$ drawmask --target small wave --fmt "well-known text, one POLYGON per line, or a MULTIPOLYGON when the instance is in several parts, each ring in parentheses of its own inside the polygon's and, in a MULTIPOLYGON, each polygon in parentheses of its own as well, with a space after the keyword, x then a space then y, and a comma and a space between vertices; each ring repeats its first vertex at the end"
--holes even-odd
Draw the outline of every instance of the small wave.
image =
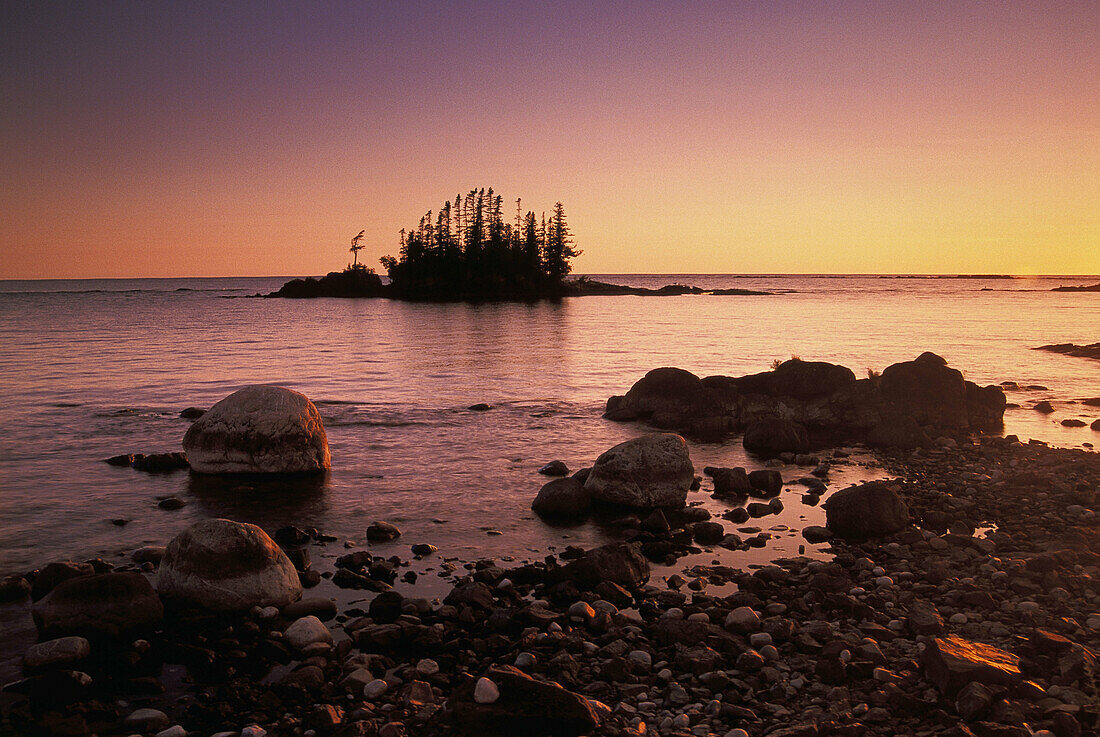
POLYGON ((402 427, 426 425, 431 424, 427 422, 414 420, 348 420, 344 421, 336 420, 331 420, 326 423, 326 427, 353 427, 357 426, 378 427, 402 427))

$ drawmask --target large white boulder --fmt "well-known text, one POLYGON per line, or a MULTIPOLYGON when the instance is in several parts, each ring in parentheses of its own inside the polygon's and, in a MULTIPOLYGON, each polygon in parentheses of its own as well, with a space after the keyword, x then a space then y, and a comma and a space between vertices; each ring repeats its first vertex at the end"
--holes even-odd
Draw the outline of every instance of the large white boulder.
POLYGON ((635 508, 683 507, 690 487, 694 479, 694 468, 689 456, 685 440, 677 434, 663 433, 649 435, 627 441, 613 447, 598 457, 585 483, 585 488, 596 500, 635 508))
POLYGON ((166 601, 218 611, 235 611, 267 606, 282 607, 300 598, 302 589, 299 577, 290 559, 262 529, 254 525, 223 519, 211 519, 195 523, 170 541, 160 566, 157 581, 157 591, 166 601))
POLYGON ((192 470, 205 474, 244 473, 317 473, 329 469, 331 464, 327 437, 319 414, 314 404, 303 394, 281 387, 254 385, 237 391, 217 403, 190 426, 183 439, 183 446, 192 470))

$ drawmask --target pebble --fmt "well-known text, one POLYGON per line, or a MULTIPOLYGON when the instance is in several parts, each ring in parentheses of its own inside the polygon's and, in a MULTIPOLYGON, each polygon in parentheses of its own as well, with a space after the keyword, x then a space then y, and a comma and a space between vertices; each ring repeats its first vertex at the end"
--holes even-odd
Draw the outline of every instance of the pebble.
POLYGON ((486 677, 480 677, 476 683, 474 691, 474 699, 476 703, 483 704, 491 704, 496 702, 501 695, 497 686, 493 681, 486 677))
POLYGON ((366 699, 376 699, 384 694, 388 689, 388 683, 382 679, 375 679, 365 685, 363 689, 363 694, 366 699))

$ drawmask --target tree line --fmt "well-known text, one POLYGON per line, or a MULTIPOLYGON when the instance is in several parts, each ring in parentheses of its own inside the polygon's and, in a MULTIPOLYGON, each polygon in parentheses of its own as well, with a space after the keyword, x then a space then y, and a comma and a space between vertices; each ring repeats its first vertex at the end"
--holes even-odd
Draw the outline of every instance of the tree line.
POLYGON ((557 202, 551 215, 537 217, 534 211, 523 212, 522 199, 517 199, 514 219, 505 221, 503 198, 492 189, 480 188, 446 201, 437 212, 428 211, 414 228, 400 231, 400 256, 384 256, 380 260, 390 279, 392 290, 401 297, 417 299, 537 298, 560 295, 573 258, 578 256, 562 203, 557 202))

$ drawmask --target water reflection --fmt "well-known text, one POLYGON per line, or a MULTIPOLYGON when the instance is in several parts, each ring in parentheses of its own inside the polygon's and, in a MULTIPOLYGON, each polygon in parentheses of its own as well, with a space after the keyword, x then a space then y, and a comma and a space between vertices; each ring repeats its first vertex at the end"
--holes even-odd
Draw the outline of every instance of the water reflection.
POLYGON ((265 528, 283 524, 285 520, 306 520, 323 518, 329 510, 329 474, 266 479, 260 477, 214 476, 191 473, 186 482, 188 501, 198 507, 198 512, 204 517, 226 518, 258 525, 265 528))

